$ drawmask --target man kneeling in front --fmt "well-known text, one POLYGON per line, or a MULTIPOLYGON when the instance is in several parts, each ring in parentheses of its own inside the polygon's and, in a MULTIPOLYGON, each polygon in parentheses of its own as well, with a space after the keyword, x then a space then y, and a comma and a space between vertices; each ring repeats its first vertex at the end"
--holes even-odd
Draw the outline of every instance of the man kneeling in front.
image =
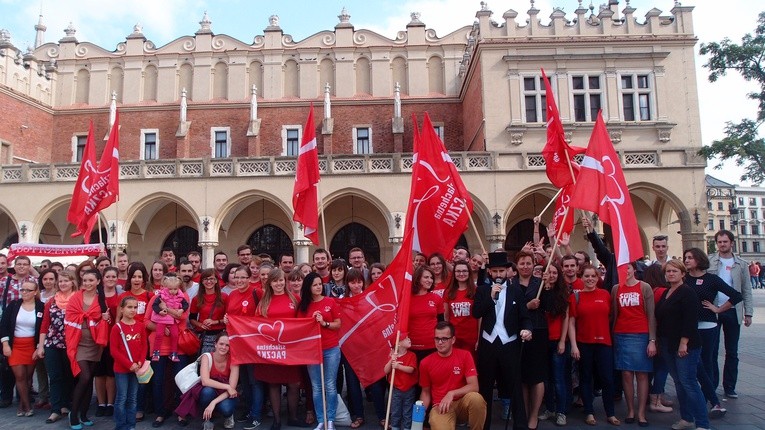
POLYGON ((456 428, 457 422, 467 422, 470 430, 482 430, 486 415, 486 403, 483 398, 478 392, 478 383, 476 367, 470 352, 453 347, 455 340, 455 328, 451 323, 444 321, 439 321, 435 329, 435 344, 437 351, 423 359, 420 365, 420 375, 419 382, 422 389, 420 399, 426 408, 433 405, 428 418, 432 430, 451 430, 456 428))

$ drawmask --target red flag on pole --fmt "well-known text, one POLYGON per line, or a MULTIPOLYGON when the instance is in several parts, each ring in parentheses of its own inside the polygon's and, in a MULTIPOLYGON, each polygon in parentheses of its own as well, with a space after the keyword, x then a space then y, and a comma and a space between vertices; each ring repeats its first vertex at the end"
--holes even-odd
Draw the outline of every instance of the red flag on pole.
POLYGON ((436 133, 430 120, 429 115, 425 113, 422 132, 419 141, 415 140, 415 148, 411 192, 407 215, 407 228, 413 228, 412 248, 427 255, 438 252, 444 255, 451 255, 453 247, 467 227, 473 207, 472 200, 455 166, 447 152, 443 143, 436 133))
POLYGON ((559 188, 562 188, 574 182, 578 167, 573 160, 574 156, 585 152, 585 148, 571 146, 566 142, 564 131, 557 106, 554 97, 549 81, 543 69, 541 70, 546 92, 547 120, 547 142, 542 152, 546 165, 546 173, 552 184, 559 188), (569 166, 569 162, 573 170, 573 174, 569 166))
POLYGON ((341 310, 340 346, 363 386, 367 386, 384 377, 384 367, 390 356, 390 351, 396 338, 396 330, 407 331, 409 310, 409 298, 411 294, 412 266, 412 235, 410 230, 405 236, 399 252, 378 280, 368 287, 362 294, 338 300, 341 310))
POLYGON ((100 211, 107 208, 117 200, 119 195, 119 115, 117 111, 108 140, 96 170, 88 172, 89 177, 85 179, 88 189, 88 193, 82 211, 82 215, 77 225, 77 229, 72 237, 83 235, 84 243, 89 243, 91 231, 100 211))
POLYGON ((270 319, 252 316, 228 316, 229 322, 227 326, 231 348, 232 363, 237 365, 255 363, 295 365, 320 364, 323 360, 320 327, 313 318, 294 318, 270 319))
POLYGON ((92 174, 95 170, 95 150, 93 124, 91 119, 89 125, 89 129, 85 145, 81 159, 81 163, 77 180, 72 194, 72 198, 66 219, 72 224, 76 226, 80 224, 81 218, 84 216, 83 209, 90 193, 89 183, 89 179, 92 179, 92 174))
POLYGON ((556 201, 555 211, 553 215, 553 222, 555 226, 556 233, 556 237, 558 237, 557 233, 561 228, 564 233, 569 234, 573 231, 574 225, 574 215, 570 206, 571 192, 572 194, 574 184, 565 186, 556 201))
POLYGON ((570 201, 571 207, 579 208, 596 213, 603 222, 611 226, 616 263, 619 268, 620 280, 623 280, 622 273, 629 262, 637 260, 644 255, 636 217, 629 192, 619 158, 614 149, 600 112, 599 112, 570 201))
POLYGON ((320 179, 319 170, 318 153, 313 114, 313 103, 311 105, 307 121, 305 126, 297 162, 296 177, 293 192, 293 220, 303 225, 305 237, 309 238, 315 245, 319 246, 318 229, 318 194, 317 185, 320 179))

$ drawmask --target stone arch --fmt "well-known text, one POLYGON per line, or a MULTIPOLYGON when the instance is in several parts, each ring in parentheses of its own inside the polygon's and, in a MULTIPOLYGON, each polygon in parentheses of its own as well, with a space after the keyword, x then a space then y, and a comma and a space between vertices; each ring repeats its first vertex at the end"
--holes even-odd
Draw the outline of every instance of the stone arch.
MULTIPOLYGON (((524 235, 517 236, 518 228, 527 229, 533 224, 532 219, 538 215, 541 211, 555 196, 558 190, 550 184, 535 184, 525 189, 513 197, 508 204, 502 216, 503 221, 501 233, 504 237, 502 242, 507 246, 509 233, 513 232, 514 237, 523 237, 522 241, 531 240, 532 232, 524 232, 524 235)), ((543 214, 541 223, 543 227, 547 226, 552 219, 554 208, 551 207, 543 214)), ((583 244, 572 238, 572 248, 583 244)), ((540 231, 540 235, 545 235, 545 231, 540 231)))
POLYGON ((124 83, 124 72, 121 66, 117 65, 110 70, 109 81, 110 88, 108 96, 108 100, 111 101, 111 97, 112 93, 116 93, 116 100, 119 104, 123 102, 124 83))
POLYGON ((434 94, 445 94, 445 82, 444 63, 442 58, 437 55, 433 55, 428 59, 427 63, 428 83, 429 93, 434 94))
POLYGON ((143 77, 143 84, 142 101, 157 101, 158 85, 158 72, 157 67, 152 64, 148 64, 144 70, 143 77))
POLYGON ((380 246, 380 258, 384 261, 392 260, 392 248, 387 239, 397 235, 390 211, 376 196, 362 190, 354 188, 345 188, 333 192, 324 199, 324 209, 323 214, 326 220, 322 221, 320 214, 319 233, 320 238, 326 237, 331 244, 332 239, 342 228, 351 223, 358 223, 373 232, 380 246), (327 233, 323 231, 325 225, 327 233))
POLYGON ((126 228, 119 233, 124 236, 118 239, 120 243, 127 243, 129 252, 132 260, 138 260, 146 262, 152 261, 157 258, 165 239, 173 232, 181 227, 188 227, 199 230, 199 217, 195 210, 185 201, 170 193, 158 192, 147 196, 138 201, 128 208, 123 217, 126 228), (136 248, 140 250, 140 253, 136 252, 136 248))
POLYGON ((370 60, 366 57, 362 56, 356 60, 355 69, 356 84, 355 93, 357 95, 371 95, 372 91, 371 78, 371 65, 370 60))
POLYGON ((298 233, 295 226, 291 219, 292 210, 282 201, 274 195, 261 191, 247 191, 232 197, 223 204, 215 215, 215 219, 210 226, 211 231, 218 233, 218 241, 221 247, 227 249, 233 249, 242 244, 244 239, 251 237, 258 229, 266 225, 274 225, 287 233, 291 238, 295 238, 298 233))
POLYGON ((472 253, 484 249, 489 251, 489 237, 494 233, 492 215, 487 206, 481 201, 477 195, 470 193, 473 204, 473 212, 471 216, 476 229, 481 236, 477 238, 473 227, 469 224, 466 231, 463 234, 467 242, 467 246, 472 253))
POLYGON ((3 248, 3 244, 7 242, 15 235, 18 241, 17 220, 13 213, 7 209, 4 205, 0 204, 0 248, 3 248))
POLYGON ((400 56, 397 56, 391 60, 391 71, 392 75, 391 88, 391 95, 394 92, 396 83, 400 85, 401 94, 405 95, 409 95, 408 84, 408 73, 407 62, 405 58, 400 56))
POLYGON ((213 69, 213 80, 212 99, 228 99, 228 66, 225 62, 221 61, 216 63, 213 69))
MULTIPOLYGON (((56 244, 77 244, 82 242, 82 236, 72 238, 71 235, 75 230, 75 226, 69 223, 67 219, 67 214, 71 199, 71 195, 64 195, 54 199, 40 209, 33 221, 33 228, 27 234, 28 241, 56 244)), ((102 231, 107 225, 105 216, 101 213, 102 231)), ((93 233, 98 233, 98 223, 96 222, 93 228, 93 233)))
POLYGON ((187 95, 187 100, 193 100, 193 66, 188 63, 184 63, 179 67, 178 74, 178 86, 177 91, 178 99, 180 99, 182 94, 183 89, 186 89, 187 95))
POLYGON ((76 73, 75 90, 75 97, 74 104, 85 104, 89 102, 90 72, 86 68, 82 68, 76 73))
POLYGON ((300 96, 299 91, 299 67, 296 61, 292 60, 288 60, 284 63, 283 74, 284 72, 283 96, 296 98, 300 96))
POLYGON ((264 94, 263 71, 263 66, 261 62, 257 60, 253 60, 255 61, 250 62, 248 69, 248 86, 247 88, 249 92, 254 84, 257 88, 257 94, 262 98, 264 94))
POLYGON ((336 91, 336 87, 335 64, 331 58, 325 58, 320 61, 319 67, 319 96, 323 96, 324 92, 324 86, 328 83, 330 86, 330 95, 335 97, 336 91))

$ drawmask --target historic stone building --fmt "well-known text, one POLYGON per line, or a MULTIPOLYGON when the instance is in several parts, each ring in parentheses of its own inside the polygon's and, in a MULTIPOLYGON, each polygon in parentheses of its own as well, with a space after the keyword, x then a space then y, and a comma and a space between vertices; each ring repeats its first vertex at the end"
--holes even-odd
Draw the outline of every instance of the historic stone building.
MULTIPOLYGON (((562 10, 547 11, 549 19, 533 6, 523 14, 510 9, 500 15, 484 7, 473 16, 464 16, 465 26, 443 36, 426 27, 418 14, 392 38, 352 26, 349 14, 343 9, 336 27, 297 41, 284 32, 277 16, 269 17, 268 26, 249 43, 216 32, 205 14, 196 33, 157 47, 137 27, 113 49, 78 40, 71 25, 57 43, 42 43, 45 26, 37 24, 38 45, 24 53, 0 34, 0 141, 2 145, 0 185, 0 239, 50 243, 73 243, 66 215, 89 120, 94 121, 100 155, 110 123, 110 104, 120 110, 121 201, 102 213, 103 239, 112 249, 126 249, 133 259, 152 260, 163 245, 174 246, 180 253, 199 247, 210 264, 213 250, 231 251, 246 241, 273 254, 289 248, 303 261, 311 250, 298 225, 292 222, 291 199, 296 153, 310 102, 315 104, 322 175, 323 221, 320 233, 340 255, 353 243, 369 250, 369 260, 391 260, 403 233, 411 169, 412 115, 428 111, 473 196, 475 229, 467 229, 464 240, 471 249, 518 248, 531 237, 531 222, 556 192, 546 179, 541 151, 545 141, 545 100, 540 67, 551 77, 567 135, 575 145, 586 146, 597 111, 602 108, 611 137, 621 157, 647 254, 654 233, 670 233, 671 254, 678 255, 683 246, 703 246, 707 205, 704 184, 705 160, 695 154, 701 145, 694 54, 693 8, 677 5, 666 15, 657 9, 641 12, 614 2, 598 11, 580 6, 568 17, 562 10)), ((575 238, 574 248, 585 246, 580 236, 575 238)))

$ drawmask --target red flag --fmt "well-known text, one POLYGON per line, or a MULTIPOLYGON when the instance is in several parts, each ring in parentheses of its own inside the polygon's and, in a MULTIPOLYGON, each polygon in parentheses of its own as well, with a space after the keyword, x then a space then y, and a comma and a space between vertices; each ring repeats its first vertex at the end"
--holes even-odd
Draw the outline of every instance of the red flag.
POLYGON ((614 149, 600 112, 599 112, 575 186, 571 197, 570 206, 590 211, 596 213, 603 222, 611 226, 613 237, 615 259, 622 279, 621 273, 628 263, 642 257, 643 251, 635 213, 619 158, 614 149))
POLYGON ((95 170, 95 150, 93 124, 91 119, 89 125, 89 129, 84 150, 82 155, 78 178, 73 191, 69 211, 68 209, 67 220, 73 225, 78 226, 83 216, 83 208, 88 198, 90 191, 89 186, 87 181, 95 170))
POLYGON ((573 211, 570 207, 570 200, 574 185, 566 185, 556 201, 556 208, 553 217, 553 222, 555 226, 556 236, 562 227, 564 233, 569 234, 573 231, 574 225, 574 216, 573 211))
POLYGON ((419 142, 415 142, 417 148, 414 159, 411 192, 409 206, 407 210, 407 228, 413 228, 413 249, 428 255, 439 251, 442 255, 451 255, 453 247, 467 227, 473 207, 472 200, 442 142, 436 133, 430 120, 429 115, 425 113, 422 133, 419 142))
POLYGON ((304 131, 297 161, 296 176, 293 192, 293 220, 302 224, 304 228, 304 235, 312 241, 315 245, 319 246, 318 231, 318 196, 317 185, 320 179, 319 170, 318 153, 313 114, 313 105, 312 103, 304 131))
POLYGON ((87 198, 82 209, 82 215, 77 225, 77 229, 72 237, 83 235, 84 243, 89 243, 91 231, 100 211, 107 208, 117 200, 119 195, 119 113, 117 112, 104 151, 99 162, 98 167, 95 171, 89 171, 85 183, 89 186, 87 198))
POLYGON ((232 363, 237 365, 255 363, 294 365, 321 364, 323 358, 322 351, 320 327, 313 318, 288 318, 274 319, 252 316, 228 316, 229 322, 227 326, 231 348, 232 363))
POLYGON ((409 310, 409 297, 411 293, 412 265, 412 235, 410 230, 406 235, 399 251, 394 259, 377 281, 371 285, 360 295, 349 297, 338 301, 341 311, 340 345, 342 350, 364 387, 376 382, 384 376, 384 366, 389 359, 390 351, 395 345, 397 325, 401 331, 407 331, 409 310))
POLYGON ((552 184, 560 189, 575 182, 575 176, 578 167, 573 160, 574 156, 585 152, 585 148, 570 146, 566 141, 563 127, 557 107, 549 81, 543 69, 541 70, 546 92, 547 118, 547 142, 542 152, 546 165, 546 173, 552 184), (569 168, 569 162, 572 165, 573 171, 569 168))

